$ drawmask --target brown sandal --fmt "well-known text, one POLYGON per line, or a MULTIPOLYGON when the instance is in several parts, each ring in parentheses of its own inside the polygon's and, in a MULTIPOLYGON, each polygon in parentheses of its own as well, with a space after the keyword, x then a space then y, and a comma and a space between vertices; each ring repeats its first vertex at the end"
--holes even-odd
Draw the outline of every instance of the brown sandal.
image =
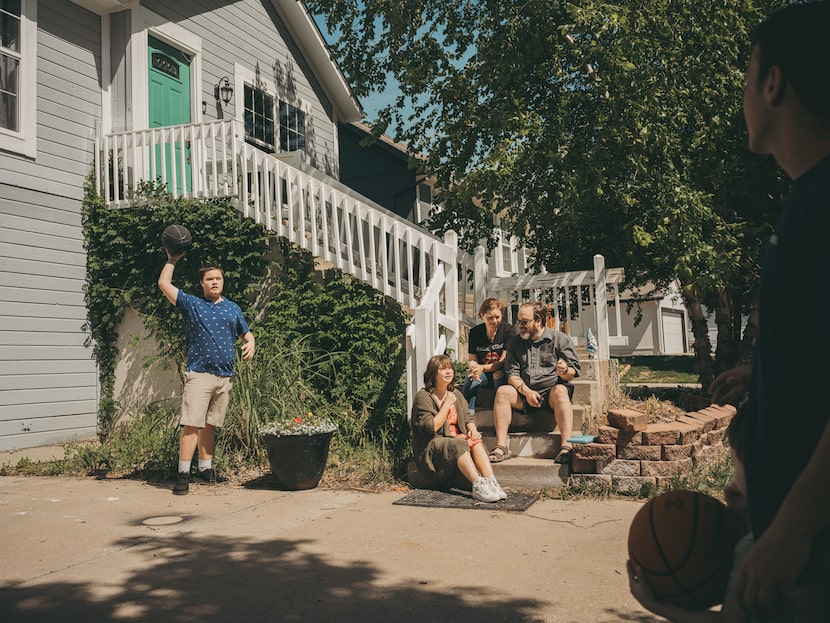
POLYGON ((569 445, 561 447, 559 451, 554 460, 558 464, 570 464, 572 461, 573 447, 569 445))
POLYGON ((500 445, 496 445, 490 453, 489 452, 488 458, 491 463, 499 463, 509 459, 513 456, 510 451, 507 447, 500 445))

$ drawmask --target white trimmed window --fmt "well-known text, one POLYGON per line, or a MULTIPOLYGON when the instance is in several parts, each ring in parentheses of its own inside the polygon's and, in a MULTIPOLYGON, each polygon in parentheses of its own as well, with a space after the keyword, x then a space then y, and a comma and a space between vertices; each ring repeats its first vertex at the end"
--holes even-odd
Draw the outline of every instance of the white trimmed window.
POLYGON ((280 147, 281 151, 296 151, 305 149, 306 141, 305 112, 283 101, 279 101, 279 129, 280 147))
POLYGON ((35 126, 36 62, 36 0, 0 0, 0 149, 16 152, 32 157, 36 156, 35 126))
POLYGON ((302 151, 306 150, 308 111, 301 107, 290 104, 281 98, 281 90, 274 81, 258 72, 253 72, 237 63, 234 68, 235 78, 235 93, 237 110, 242 109, 245 140, 268 152, 285 152, 302 151))
POLYGON ((274 104, 274 98, 262 89, 245 82, 244 87, 244 124, 246 140, 269 152, 275 151, 274 104))

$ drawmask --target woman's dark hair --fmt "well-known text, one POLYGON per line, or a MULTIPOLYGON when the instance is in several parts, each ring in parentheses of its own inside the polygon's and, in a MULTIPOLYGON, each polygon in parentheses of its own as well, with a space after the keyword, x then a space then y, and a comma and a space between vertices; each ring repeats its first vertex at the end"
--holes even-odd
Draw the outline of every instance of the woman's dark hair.
POLYGON ((751 39, 753 46, 757 46, 759 70, 758 81, 764 81, 773 65, 780 67, 785 80, 798 96, 805 108, 823 120, 825 124, 830 124, 830 82, 827 69, 830 65, 830 1, 823 1, 792 4, 772 14, 754 29, 751 39))
POLYGON ((492 309, 499 309, 504 315, 504 307, 503 303, 499 299, 490 297, 484 300, 480 307, 478 311, 478 316, 483 317, 485 313, 486 313, 492 309))
MULTIPOLYGON (((447 355, 434 355, 428 362, 423 376, 425 389, 431 392, 435 387, 435 381, 439 370, 449 367, 454 369, 452 361, 447 355)), ((448 387, 448 391, 454 391, 455 373, 448 387)))

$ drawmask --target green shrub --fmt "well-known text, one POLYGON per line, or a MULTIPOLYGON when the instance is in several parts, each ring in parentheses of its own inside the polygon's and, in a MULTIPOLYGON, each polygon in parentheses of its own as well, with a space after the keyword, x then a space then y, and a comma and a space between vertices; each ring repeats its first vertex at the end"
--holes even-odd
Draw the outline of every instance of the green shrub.
POLYGON ((160 480, 175 476, 178 468, 178 450, 179 430, 177 424, 178 414, 168 409, 162 409, 149 406, 142 412, 134 416, 125 424, 114 429, 103 444, 69 444, 66 449, 65 467, 69 472, 132 474, 150 480, 160 480))

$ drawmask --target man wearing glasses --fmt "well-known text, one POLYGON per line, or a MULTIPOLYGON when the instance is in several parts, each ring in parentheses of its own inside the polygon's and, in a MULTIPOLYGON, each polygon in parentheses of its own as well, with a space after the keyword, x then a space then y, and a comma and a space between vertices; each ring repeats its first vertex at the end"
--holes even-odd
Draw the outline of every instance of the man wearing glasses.
POLYGON ((498 388, 494 405, 494 420, 496 436, 496 445, 488 457, 493 464, 511 458, 507 443, 507 437, 513 410, 543 409, 552 411, 561 435, 562 445, 555 459, 556 463, 570 463, 572 447, 566 440, 572 435, 573 419, 572 399, 574 388, 571 381, 579 375, 580 365, 572 340, 565 334, 547 327, 547 307, 540 302, 527 302, 520 307, 517 318, 519 335, 513 337, 507 344, 504 368, 508 383, 498 388))

